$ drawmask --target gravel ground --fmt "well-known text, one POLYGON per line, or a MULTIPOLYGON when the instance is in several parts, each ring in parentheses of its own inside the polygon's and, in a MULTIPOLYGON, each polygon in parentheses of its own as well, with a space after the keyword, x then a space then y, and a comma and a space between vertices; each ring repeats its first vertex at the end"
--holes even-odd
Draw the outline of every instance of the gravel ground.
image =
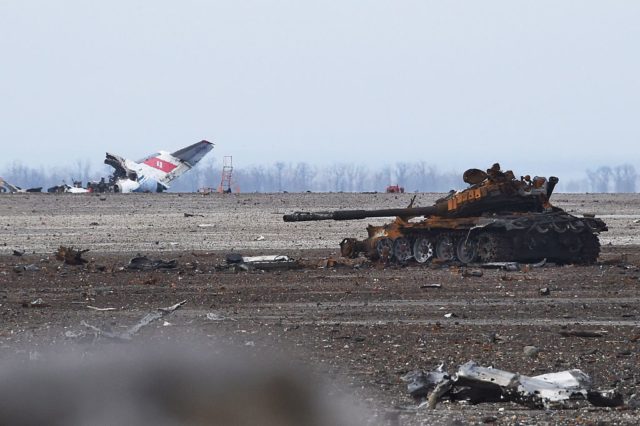
MULTIPOLYGON (((385 219, 376 218, 360 221, 302 223, 283 223, 282 214, 300 210, 367 209, 404 207, 409 204, 412 194, 306 194, 248 194, 224 196, 217 194, 205 196, 197 194, 122 194, 90 195, 14 194, 0 197, 0 254, 9 254, 16 248, 38 253, 49 253, 62 244, 88 248, 95 252, 154 252, 170 250, 274 250, 335 248, 345 236, 366 238, 366 223, 383 224, 385 219), (195 215, 186 218, 185 213, 195 215), (262 235, 264 240, 256 241, 262 235)), ((602 244, 625 245, 640 245, 640 224, 633 223, 640 218, 640 198, 632 194, 556 194, 553 199, 554 204, 575 214, 595 213, 609 224, 610 231, 602 235, 602 244)), ((443 194, 417 194, 416 202, 420 206, 429 206, 443 194)))
MULTIPOLYGON (((511 404, 440 404, 436 410, 417 409, 399 378, 409 370, 433 368, 443 361, 452 370, 468 360, 524 374, 539 374, 578 367, 592 376, 596 388, 617 388, 628 401, 639 385, 640 313, 640 238, 634 220, 640 218, 639 199, 631 195, 555 195, 555 204, 574 213, 595 213, 609 223, 609 232, 602 235, 603 249, 600 264, 589 266, 549 266, 524 272, 485 271, 481 277, 464 277, 457 266, 399 267, 363 263, 321 267, 329 256, 337 257, 337 245, 344 236, 364 237, 366 221, 285 224, 281 214, 297 210, 400 207, 409 204, 410 194, 247 194, 230 196, 185 194, 73 195, 23 194, 0 197, 0 356, 38 359, 53 347, 95 348, 96 344, 74 337, 87 332, 81 321, 106 329, 121 330, 156 308, 187 300, 183 309, 144 329, 136 339, 163 341, 179 336, 203 342, 218 342, 248 353, 278 352, 336 382, 359 401, 365 412, 358 421, 374 424, 462 424, 492 421, 501 424, 638 424, 640 411, 629 409, 603 409, 582 405, 569 410, 530 410, 511 404), (301 260, 302 270, 236 272, 220 269, 225 254, 232 250, 250 254, 286 254, 301 260), (178 269, 133 273, 122 268, 136 252, 178 261, 178 269), (51 255, 60 244, 88 249, 86 266, 64 266, 51 255), (567 328, 605 331, 600 338, 562 337, 560 332, 567 328), (522 348, 531 344, 542 350, 537 357, 525 356, 522 348), (17 272, 16 266, 34 264, 35 270, 17 272), (43 299, 44 307, 29 307, 35 299, 43 299), (11 256, 13 249, 27 250, 22 257, 11 256), (96 311, 87 306, 116 308, 112 311, 96 311), (441 284, 441 288, 420 288, 426 284, 441 284), (551 289, 548 296, 539 294, 542 287, 551 289)), ((430 205, 440 194, 418 194, 419 205, 430 205)))

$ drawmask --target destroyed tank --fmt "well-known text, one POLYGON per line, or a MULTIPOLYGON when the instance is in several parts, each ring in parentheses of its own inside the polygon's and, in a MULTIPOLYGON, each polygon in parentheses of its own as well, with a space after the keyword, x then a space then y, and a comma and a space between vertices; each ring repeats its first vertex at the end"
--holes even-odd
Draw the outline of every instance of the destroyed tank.
POLYGON ((469 168, 462 177, 469 187, 460 191, 452 191, 429 207, 413 207, 413 200, 408 208, 373 210, 350 210, 315 212, 297 212, 283 216, 284 221, 354 220, 377 217, 397 217, 394 221, 384 225, 367 227, 368 238, 361 241, 354 238, 345 238, 340 244, 342 256, 354 258, 363 252, 368 258, 405 263, 413 259, 417 263, 458 261, 462 263, 516 261, 521 262, 537 262, 544 259, 558 263, 588 264, 597 261, 600 249, 598 234, 607 230, 606 223, 592 215, 575 216, 550 204, 549 199, 558 181, 557 177, 548 178, 524 176, 517 180, 512 171, 502 171, 497 163, 486 171, 469 168))

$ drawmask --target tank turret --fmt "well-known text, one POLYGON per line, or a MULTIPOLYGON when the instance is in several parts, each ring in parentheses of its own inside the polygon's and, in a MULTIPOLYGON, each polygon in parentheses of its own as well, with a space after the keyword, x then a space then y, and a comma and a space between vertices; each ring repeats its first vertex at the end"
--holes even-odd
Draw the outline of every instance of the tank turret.
POLYGON ((549 200, 558 181, 557 177, 548 178, 524 176, 517 179, 512 171, 503 171, 497 163, 487 170, 469 169, 463 174, 463 180, 470 185, 465 190, 451 192, 428 207, 414 207, 373 210, 350 210, 315 212, 297 212, 283 216, 284 221, 355 220, 378 217, 397 217, 393 222, 379 226, 368 226, 368 238, 362 241, 352 238, 345 238, 340 245, 343 256, 354 257, 362 253, 372 258, 390 259, 403 264, 413 259, 420 264, 436 259, 443 262, 456 260, 463 263, 501 261, 537 261, 544 258, 562 263, 591 263, 597 259, 600 247, 598 233, 608 230, 603 221, 594 217, 577 217, 551 205, 549 200))

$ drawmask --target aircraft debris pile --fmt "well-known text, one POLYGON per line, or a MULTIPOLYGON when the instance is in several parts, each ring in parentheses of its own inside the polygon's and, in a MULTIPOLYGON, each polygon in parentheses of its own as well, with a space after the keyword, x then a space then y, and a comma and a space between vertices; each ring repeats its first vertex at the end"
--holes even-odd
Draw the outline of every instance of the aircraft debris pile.
POLYGON ((466 401, 472 404, 491 402, 513 402, 534 409, 569 408, 572 401, 587 401, 597 407, 616 407, 624 405, 622 395, 615 390, 603 391, 592 390, 592 379, 581 370, 576 369, 540 375, 532 377, 488 367, 480 366, 471 360, 458 368, 454 376, 445 371, 442 365, 435 370, 426 372, 421 370, 410 372, 401 378, 407 383, 408 393, 415 399, 430 408, 435 409, 438 402, 446 400, 453 401, 466 401))
POLYGON ((0 193, 37 193, 42 191, 42 187, 38 187, 25 189, 12 184, 6 181, 0 177, 0 193))
POLYGON ((284 221, 354 220, 377 217, 397 217, 394 221, 384 225, 367 227, 368 238, 361 241, 354 238, 345 238, 340 244, 343 257, 356 257, 362 253, 372 259, 389 260, 401 264, 413 261, 422 264, 433 261, 444 262, 457 261, 464 264, 479 262, 536 262, 546 259, 551 262, 588 264, 596 261, 600 252, 599 233, 608 229, 602 220, 589 215, 577 217, 551 205, 549 199, 559 178, 531 177, 527 175, 517 179, 512 171, 502 171, 499 164, 495 164, 485 172, 477 169, 467 170, 462 177, 469 187, 461 191, 453 191, 429 207, 414 207, 415 196, 407 208, 310 212, 298 212, 284 215, 284 221), (419 216, 425 219, 415 221, 419 216))
MULTIPOLYGON (((168 189, 171 182, 192 168, 208 153, 213 149, 213 143, 203 140, 172 153, 161 151, 138 161, 130 160, 107 152, 104 163, 113 167, 114 171, 107 181, 104 177, 97 181, 89 181, 85 188, 81 181, 73 179, 73 185, 64 183, 47 188, 47 192, 56 194, 67 193, 77 194, 117 192, 162 192, 168 189)), ((24 189, 7 182, 0 177, 0 193, 18 193, 41 192, 43 187, 24 189)))
POLYGON ((172 153, 161 151, 138 161, 129 160, 107 152, 104 163, 113 167, 114 171, 109 183, 114 192, 124 193, 131 192, 162 192, 169 188, 171 182, 192 168, 209 152, 213 149, 213 143, 203 140, 172 153))

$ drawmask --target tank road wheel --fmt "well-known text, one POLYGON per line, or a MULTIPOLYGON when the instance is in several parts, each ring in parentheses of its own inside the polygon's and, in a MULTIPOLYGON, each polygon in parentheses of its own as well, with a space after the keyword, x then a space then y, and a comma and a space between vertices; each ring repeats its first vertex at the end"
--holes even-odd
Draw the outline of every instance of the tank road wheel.
POLYGON ((485 232, 479 235, 477 241, 477 255, 479 259, 483 262, 491 262, 496 260, 498 250, 497 245, 496 236, 485 232))
POLYGON ((398 237, 400 238, 395 239, 393 243, 393 252, 395 260, 399 263, 403 264, 407 262, 412 256, 412 249, 409 239, 402 237, 398 237))
POLYGON ((579 254, 583 247, 583 243, 579 235, 572 234, 565 237, 561 238, 561 243, 566 249, 572 257, 574 257, 579 254))
POLYGON ((561 234, 565 232, 569 229, 569 224, 567 223, 557 222, 559 223, 553 223, 552 226, 555 232, 556 232, 559 234, 561 234))
POLYGON ((376 243, 376 250, 378 257, 384 260, 390 260, 393 256, 393 243, 391 239, 385 237, 380 239, 376 243))
POLYGON ((440 235, 436 241, 435 252, 437 259, 444 262, 453 260, 455 257, 455 252, 454 241, 452 236, 448 234, 440 235))
POLYGON ((598 235, 586 232, 581 235, 582 247, 580 255, 580 263, 585 264, 592 264, 596 262, 599 255, 600 249, 600 244, 598 235))
POLYGON ((457 241, 456 246, 456 256, 460 262, 466 264, 474 262, 478 256, 478 245, 477 241, 474 237, 468 236, 470 237, 464 236, 457 241))
POLYGON ((547 233, 550 229, 551 226, 548 224, 544 224, 540 223, 540 224, 535 225, 535 230, 541 234, 543 234, 547 233))
POLYGON ((579 234, 583 232, 585 228, 585 224, 582 221, 579 220, 569 223, 569 229, 574 233, 575 233, 579 234))
POLYGON ((425 237, 418 237, 414 244, 413 250, 414 254, 414 258, 417 262, 421 264, 425 263, 431 259, 434 255, 434 248, 432 243, 430 239, 425 237))

